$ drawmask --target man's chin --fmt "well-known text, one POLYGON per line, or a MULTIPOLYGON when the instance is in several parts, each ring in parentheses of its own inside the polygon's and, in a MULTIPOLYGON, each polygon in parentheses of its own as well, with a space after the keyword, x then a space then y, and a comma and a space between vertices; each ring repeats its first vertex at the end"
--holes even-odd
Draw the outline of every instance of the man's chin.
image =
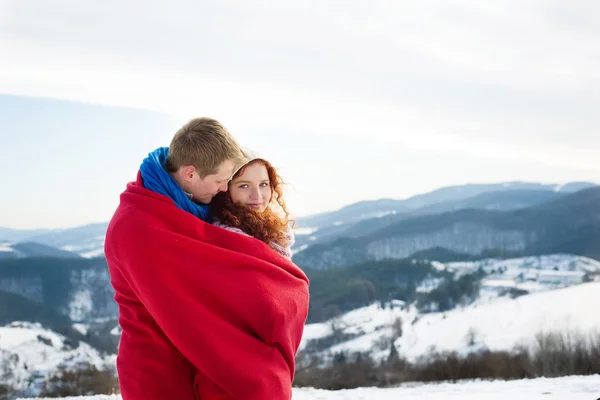
POLYGON ((207 198, 198 199, 196 200, 195 198, 195 203, 202 205, 208 205, 212 201, 212 197, 207 199, 207 198))

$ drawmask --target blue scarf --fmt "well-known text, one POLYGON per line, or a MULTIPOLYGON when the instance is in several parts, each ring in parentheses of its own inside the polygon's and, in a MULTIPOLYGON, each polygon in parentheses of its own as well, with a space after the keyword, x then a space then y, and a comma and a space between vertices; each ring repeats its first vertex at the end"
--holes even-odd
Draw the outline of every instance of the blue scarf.
POLYGON ((163 167, 166 161, 168 154, 168 147, 162 147, 150 153, 142 162, 140 169, 145 188, 166 196, 173 200, 177 207, 183 210, 191 213, 202 220, 208 220, 209 212, 209 206, 198 204, 192 201, 184 191, 163 167))

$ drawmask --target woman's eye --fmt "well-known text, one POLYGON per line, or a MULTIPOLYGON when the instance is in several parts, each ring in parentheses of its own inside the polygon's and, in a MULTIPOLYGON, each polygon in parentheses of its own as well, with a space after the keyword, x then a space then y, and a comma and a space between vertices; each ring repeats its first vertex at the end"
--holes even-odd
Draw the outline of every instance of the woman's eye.
POLYGON ((238 187, 241 189, 246 189, 248 186, 249 185, 243 184, 238 187))
POLYGON ((267 187, 268 185, 268 183, 261 183, 261 185, 259 186, 263 187, 267 187))

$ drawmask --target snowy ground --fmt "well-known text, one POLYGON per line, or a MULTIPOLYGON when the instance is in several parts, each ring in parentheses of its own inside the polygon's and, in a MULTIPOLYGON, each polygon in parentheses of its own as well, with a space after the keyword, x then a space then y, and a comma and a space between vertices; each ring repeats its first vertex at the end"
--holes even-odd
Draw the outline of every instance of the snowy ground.
POLYGON ((108 366, 114 365, 114 356, 102 357, 97 350, 82 342, 75 346, 65 337, 54 332, 43 328, 38 324, 23 322, 14 322, 8 326, 0 327, 0 374, 0 383, 9 385, 18 390, 28 389, 34 395, 39 394, 39 387, 51 372, 55 371, 59 365, 74 369, 79 365, 92 365, 99 369, 104 369, 108 366))
MULTIPOLYGON (((398 337, 398 330, 392 327, 402 325, 401 336, 394 342, 399 354, 412 361, 432 350, 467 352, 477 349, 511 350, 518 345, 531 345, 536 335, 541 332, 572 333, 576 331, 587 333, 600 332, 600 313, 593 311, 600 308, 600 282, 581 284, 586 273, 597 274, 600 270, 600 262, 584 257, 565 254, 555 254, 503 260, 488 259, 474 262, 433 263, 436 268, 453 272, 457 276, 474 272, 481 268, 488 274, 483 280, 479 298, 473 304, 446 312, 419 314, 414 307, 396 306, 392 308, 381 309, 376 304, 355 310, 327 322, 306 325, 301 349, 312 339, 324 338, 336 332, 346 334, 346 340, 318 353, 327 359, 333 353, 343 351, 369 352, 376 360, 389 356, 391 339, 398 337), (511 289, 520 291, 521 297, 513 298, 505 293, 511 289), (474 339, 475 345, 469 345, 469 338, 474 339)), ((417 289, 422 292, 433 290, 441 281, 432 279, 425 282, 417 289)))
MULTIPOLYGON (((419 385, 415 384, 389 389, 365 388, 337 391, 329 391, 310 389, 294 389, 293 400, 408 400, 417 399, 442 400, 453 399, 476 400, 483 399, 496 400, 545 400, 550 399, 573 400, 594 400, 600 397, 600 375, 584 377, 570 377, 550 379, 543 378, 530 380, 510 381, 472 381, 454 384, 448 383, 419 385)), ((121 396, 96 396, 72 398, 67 399, 88 400, 121 400, 121 396)))
POLYGON ((537 293, 513 299, 500 299, 493 303, 473 306, 442 313, 434 313, 421 316, 416 323, 406 324, 403 336, 395 342, 400 353, 410 358, 415 358, 427 352, 433 346, 438 350, 466 350, 468 333, 472 331, 475 335, 475 342, 493 350, 510 350, 516 345, 528 345, 539 332, 567 333, 572 332, 595 333, 600 331, 600 291, 600 281, 567 288, 537 293))
POLYGON ((352 311, 339 318, 323 323, 306 325, 301 348, 304 348, 309 340, 331 335, 334 329, 354 335, 352 339, 329 348, 329 352, 350 351, 370 352, 375 358, 384 357, 389 354, 389 339, 393 333, 393 323, 399 318, 402 322, 402 336, 394 342, 401 355, 412 361, 432 350, 469 352, 467 337, 472 331, 477 348, 488 348, 492 350, 511 350, 517 345, 529 345, 539 332, 567 333, 571 332, 592 333, 600 332, 600 282, 594 282, 561 289, 540 292, 516 298, 500 298, 488 303, 480 303, 442 313, 433 313, 420 315, 412 308, 381 309, 376 304, 352 311))
POLYGON ((590 273, 600 272, 600 262, 589 258, 567 254, 553 254, 549 255, 534 256, 503 260, 491 259, 469 262, 456 262, 444 264, 435 262, 437 268, 455 272, 457 276, 474 272, 481 268, 489 275, 482 282, 484 288, 514 288, 534 292, 559 288, 581 283, 585 274, 590 273))

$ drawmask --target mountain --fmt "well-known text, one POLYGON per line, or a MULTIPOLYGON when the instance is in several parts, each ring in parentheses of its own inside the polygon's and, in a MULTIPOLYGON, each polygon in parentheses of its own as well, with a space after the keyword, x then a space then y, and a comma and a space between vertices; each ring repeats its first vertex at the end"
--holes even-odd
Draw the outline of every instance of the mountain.
MULTIPOLYGON (((315 244, 329 243, 341 237, 357 237, 364 236, 392 223, 419 215, 438 213, 470 208, 497 210, 514 210, 554 199, 579 190, 595 186, 592 182, 574 182, 563 185, 516 182, 494 184, 472 184, 442 188, 404 200, 385 199, 358 202, 336 211, 323 213, 306 217, 297 218, 297 240, 293 251, 298 252, 315 244)), ((104 240, 108 222, 66 229, 40 230, 18 230, 0 227, 0 258, 2 258, 2 243, 9 244, 24 242, 33 242, 78 254, 83 257, 90 258, 103 256, 104 240)))
POLYGON ((421 215, 436 214, 464 209, 503 210, 514 210, 531 206, 556 199, 570 193, 596 186, 592 183, 582 182, 575 182, 563 185, 548 185, 533 183, 510 182, 495 184, 474 184, 441 188, 425 194, 414 196, 405 200, 392 200, 388 199, 355 203, 336 211, 297 219, 298 230, 295 251, 299 252, 313 245, 329 243, 341 237, 357 237, 364 236, 384 227, 405 219, 421 215))
MULTIPOLYGON (((73 228, 49 230, 17 230, 5 228, 0 228, 0 258, 2 258, 2 243, 14 247, 11 243, 19 242, 24 243, 36 243, 40 245, 44 245, 67 252, 79 254, 80 256, 88 258, 103 256, 104 240, 108 223, 97 223, 73 228)), ((49 249, 46 253, 41 251, 34 253, 30 256, 66 256, 66 253, 51 253, 49 249)))
POLYGON ((12 399, 16 396, 36 397, 44 392, 52 378, 59 374, 72 371, 107 371, 110 376, 114 370, 115 356, 102 356, 97 350, 83 342, 73 340, 43 327, 39 324, 23 322, 15 322, 0 328, 0 386, 12 399))
POLYGON ((427 206, 418 208, 409 215, 413 216, 433 214, 437 214, 465 209, 474 209, 497 210, 504 211, 520 209, 529 207, 560 198, 570 192, 543 190, 523 189, 519 190, 493 191, 480 194, 475 196, 460 200, 437 203, 427 206))
POLYGON ((509 351, 519 345, 532 346, 539 332, 569 335, 576 333, 596 333, 600 327, 600 315, 595 311, 600 305, 600 282, 592 282, 560 289, 542 291, 513 298, 509 296, 497 297, 490 300, 483 299, 468 306, 444 312, 421 314, 414 308, 399 303, 375 304, 358 309, 324 322, 306 325, 300 349, 325 358, 339 352, 366 352, 377 360, 384 360, 390 353, 390 347, 392 342, 400 355, 413 362, 433 351, 456 351, 462 354, 487 349, 494 351, 505 350, 509 351))
POLYGON ((305 269, 311 283, 310 291, 311 297, 308 320, 309 323, 322 321, 374 302, 387 302, 399 300, 407 304, 414 304, 421 311, 443 311, 451 309, 463 301, 477 297, 477 292, 481 289, 486 291, 485 296, 510 295, 518 295, 578 284, 587 281, 600 274, 600 262, 588 258, 565 254, 556 254, 502 260, 498 259, 481 259, 476 261, 439 263, 439 261, 393 260, 372 261, 346 267, 321 270, 305 269))
POLYGON ((515 191, 536 192, 570 193, 596 186, 596 183, 584 182, 573 182, 562 185, 519 182, 507 182, 495 184, 470 184, 440 188, 427 193, 414 196, 404 200, 385 199, 370 201, 363 201, 346 206, 336 211, 322 213, 297 219, 298 223, 305 227, 318 227, 332 225, 338 222, 346 223, 359 220, 380 217, 396 213, 404 213, 442 203, 455 202, 472 198, 486 193, 511 192, 515 191))
POLYGON ((15 244, 5 243, 0 243, 0 259, 15 258, 40 257, 73 258, 81 258, 80 254, 54 248, 43 244, 32 242, 24 242, 15 244))
POLYGON ((359 264, 340 269, 318 270, 304 269, 310 280, 310 300, 308 322, 320 321, 369 304, 375 301, 388 301, 397 299, 409 302, 416 300, 417 288, 425 282, 437 279, 451 278, 450 274, 437 270, 430 262, 418 262, 411 260, 386 260, 359 264))
MULTIPOLYGON (((17 258, 0 260, 0 291, 15 294, 42 306, 54 315, 60 315, 66 317, 70 323, 77 322, 89 322, 109 318, 116 318, 118 311, 114 298, 114 291, 111 285, 105 259, 101 258, 92 259, 76 258, 17 258)), ((27 314, 12 315, 15 319, 36 321, 35 315, 40 316, 38 311, 34 316, 27 314)), ((22 309, 34 311, 29 305, 24 304, 22 309)))
POLYGON ((300 267, 319 268, 341 267, 372 260, 401 259, 424 250, 439 248, 475 256, 491 251, 526 255, 560 253, 570 253, 600 259, 600 187, 593 187, 544 203, 524 209, 505 211, 467 209, 442 214, 413 217, 394 222, 365 236, 354 238, 340 238, 332 243, 316 244, 294 255, 294 260, 300 267))
POLYGON ((0 242, 17 242, 26 240, 29 238, 45 234, 50 232, 52 230, 48 229, 26 230, 27 229, 22 230, 7 228, 0 227, 0 242))
POLYGON ((58 230, 43 234, 34 236, 27 240, 30 241, 44 244, 64 250, 77 253, 87 258, 101 256, 103 256, 104 239, 108 225, 106 221, 105 223, 90 224, 85 226, 62 230, 58 230))

